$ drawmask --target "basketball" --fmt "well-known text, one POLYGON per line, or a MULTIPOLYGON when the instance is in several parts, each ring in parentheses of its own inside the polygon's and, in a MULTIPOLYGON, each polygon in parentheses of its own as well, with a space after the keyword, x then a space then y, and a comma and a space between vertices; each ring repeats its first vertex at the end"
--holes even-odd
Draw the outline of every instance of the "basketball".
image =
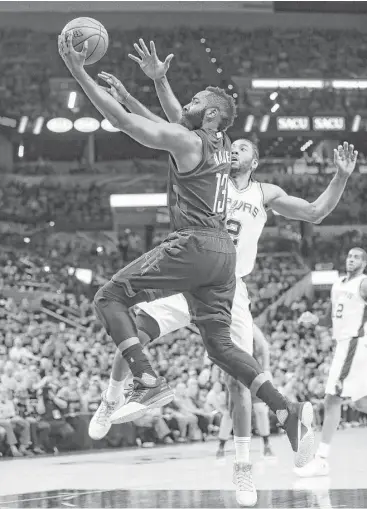
POLYGON ((87 56, 85 61, 85 65, 90 65, 99 61, 105 54, 107 50, 109 41, 108 33, 102 24, 98 21, 92 18, 84 17, 79 17, 69 22, 62 31, 62 34, 72 31, 73 35, 72 42, 74 49, 79 52, 82 51, 83 45, 85 41, 88 41, 88 45, 87 56))

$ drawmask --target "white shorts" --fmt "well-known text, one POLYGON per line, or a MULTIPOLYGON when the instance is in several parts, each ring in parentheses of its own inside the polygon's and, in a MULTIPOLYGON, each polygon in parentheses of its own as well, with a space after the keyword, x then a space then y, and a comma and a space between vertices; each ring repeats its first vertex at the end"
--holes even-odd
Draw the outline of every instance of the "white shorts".
POLYGON ((367 337, 361 337, 347 340, 338 341, 330 369, 328 379, 325 390, 325 394, 338 395, 344 398, 350 398, 355 401, 367 395, 367 337), (339 381, 342 375, 343 380, 339 381))
MULTIPOLYGON (((156 320, 160 328, 160 335, 163 336, 169 333, 188 326, 191 322, 191 318, 187 301, 182 294, 178 294, 172 296, 160 299, 147 303, 141 303, 136 306, 156 320)), ((234 343, 251 355, 253 354, 253 322, 250 310, 250 303, 247 290, 246 285, 241 279, 237 279, 236 288, 232 309, 231 338, 234 343)))

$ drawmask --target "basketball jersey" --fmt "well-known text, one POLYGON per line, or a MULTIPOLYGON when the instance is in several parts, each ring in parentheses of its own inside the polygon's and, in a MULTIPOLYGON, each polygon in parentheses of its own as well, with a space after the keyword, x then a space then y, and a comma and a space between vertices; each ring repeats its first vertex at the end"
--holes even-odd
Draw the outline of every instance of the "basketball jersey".
POLYGON ((267 214, 265 210, 263 193, 260 183, 251 179, 246 189, 239 190, 231 179, 229 182, 228 190, 227 213, 227 230, 231 236, 237 250, 236 277, 241 278, 251 273, 255 264, 259 239, 265 225, 267 218, 267 214))
POLYGON ((194 131, 202 140, 202 160, 191 172, 180 173, 172 156, 169 156, 168 189, 167 195, 171 226, 172 230, 178 230, 184 228, 197 227, 221 229, 225 229, 225 223, 228 183, 231 166, 231 143, 227 135, 223 132, 219 132, 209 129, 201 129, 194 131))
POLYGON ((338 341, 352 338, 358 336, 364 336, 367 319, 367 308, 366 303, 360 295, 360 286, 362 281, 367 275, 362 274, 348 281, 344 276, 334 283, 331 291, 332 313, 333 337, 338 341))

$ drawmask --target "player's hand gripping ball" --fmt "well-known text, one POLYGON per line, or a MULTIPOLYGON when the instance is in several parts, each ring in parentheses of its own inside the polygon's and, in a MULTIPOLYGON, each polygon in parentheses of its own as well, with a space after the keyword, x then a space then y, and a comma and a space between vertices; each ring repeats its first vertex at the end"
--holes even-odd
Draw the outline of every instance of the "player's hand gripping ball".
POLYGON ((99 61, 105 54, 108 48, 109 40, 108 33, 102 24, 98 21, 92 18, 85 17, 81 17, 73 20, 68 23, 61 32, 61 37, 70 32, 72 35, 72 45, 77 52, 82 52, 85 42, 88 42, 84 65, 90 65, 99 61))

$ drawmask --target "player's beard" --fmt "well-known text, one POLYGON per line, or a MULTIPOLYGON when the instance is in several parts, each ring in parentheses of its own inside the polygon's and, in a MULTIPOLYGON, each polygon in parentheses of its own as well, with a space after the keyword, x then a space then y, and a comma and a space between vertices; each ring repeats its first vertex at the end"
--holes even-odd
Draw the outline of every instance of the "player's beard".
POLYGON ((202 127, 203 121, 205 114, 205 108, 201 109, 203 110, 193 113, 187 112, 183 112, 179 123, 190 130, 194 130, 199 129, 202 127))
POLYGON ((234 167, 232 163, 231 169, 230 176, 234 178, 238 176, 243 175, 250 173, 252 173, 251 168, 251 166, 252 162, 251 162, 246 164, 242 163, 241 165, 241 163, 235 166, 234 167))

